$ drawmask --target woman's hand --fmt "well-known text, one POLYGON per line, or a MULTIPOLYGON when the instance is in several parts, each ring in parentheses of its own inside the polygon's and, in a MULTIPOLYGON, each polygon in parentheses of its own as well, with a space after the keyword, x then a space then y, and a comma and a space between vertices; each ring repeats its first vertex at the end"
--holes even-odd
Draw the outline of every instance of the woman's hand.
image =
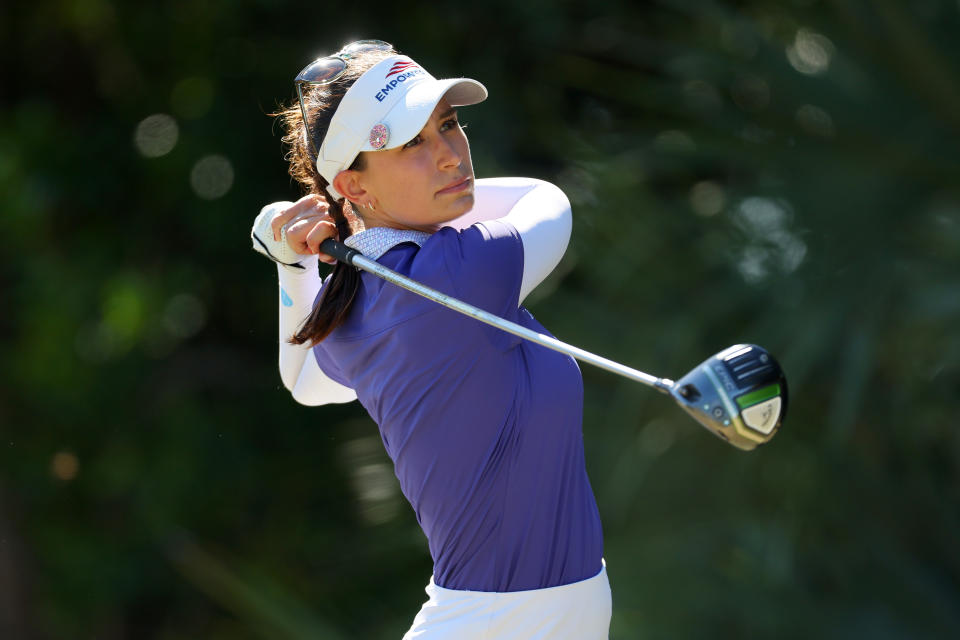
POLYGON ((328 213, 329 206, 323 196, 312 194, 302 198, 288 208, 280 211, 272 218, 270 226, 273 232, 275 241, 280 241, 282 232, 285 236, 287 244, 295 253, 317 255, 319 260, 327 264, 336 264, 336 259, 319 251, 320 244, 327 238, 338 238, 338 231, 332 218, 328 213))

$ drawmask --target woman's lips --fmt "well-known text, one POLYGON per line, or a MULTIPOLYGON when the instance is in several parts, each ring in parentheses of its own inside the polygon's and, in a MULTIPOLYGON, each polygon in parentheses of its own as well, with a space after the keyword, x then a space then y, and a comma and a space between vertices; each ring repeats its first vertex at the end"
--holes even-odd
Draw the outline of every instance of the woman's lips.
POLYGON ((437 192, 438 195, 456 193, 467 189, 471 186, 472 180, 468 177, 461 179, 442 189, 437 192))

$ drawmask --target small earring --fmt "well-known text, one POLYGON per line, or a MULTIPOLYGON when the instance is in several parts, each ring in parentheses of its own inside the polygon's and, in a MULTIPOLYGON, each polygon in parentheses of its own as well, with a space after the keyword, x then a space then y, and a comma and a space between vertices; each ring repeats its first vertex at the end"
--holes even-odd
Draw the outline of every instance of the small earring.
POLYGON ((371 212, 375 212, 376 210, 375 206, 372 200, 366 206, 369 208, 371 212))

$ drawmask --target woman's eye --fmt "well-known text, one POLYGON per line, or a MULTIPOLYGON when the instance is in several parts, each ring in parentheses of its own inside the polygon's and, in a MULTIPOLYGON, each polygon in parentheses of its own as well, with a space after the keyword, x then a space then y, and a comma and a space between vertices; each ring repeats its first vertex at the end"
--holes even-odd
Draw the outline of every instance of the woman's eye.
POLYGON ((417 135, 402 147, 405 148, 411 148, 415 146, 420 143, 421 140, 420 135, 417 135))
POLYGON ((459 124, 456 118, 451 119, 447 120, 443 123, 441 128, 445 131, 454 128, 459 124))

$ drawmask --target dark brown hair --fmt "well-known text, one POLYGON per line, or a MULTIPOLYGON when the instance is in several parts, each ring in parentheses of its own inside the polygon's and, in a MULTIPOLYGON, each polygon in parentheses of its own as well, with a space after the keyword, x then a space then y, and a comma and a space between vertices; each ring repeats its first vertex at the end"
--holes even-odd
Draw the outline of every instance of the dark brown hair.
MULTIPOLYGON (((291 103, 272 115, 278 118, 284 131, 282 141, 289 148, 285 158, 289 163, 289 173, 299 183, 305 192, 325 196, 329 206, 329 213, 336 225, 341 243, 361 224, 354 212, 354 206, 346 200, 336 201, 327 190, 328 183, 316 169, 316 154, 328 130, 331 120, 345 93, 364 72, 382 60, 397 53, 391 50, 371 50, 352 55, 342 76, 330 84, 304 87, 304 103, 312 139, 308 142, 299 102, 295 97, 291 103)), ((360 275, 356 268, 337 262, 320 298, 303 325, 289 341, 293 344, 317 344, 345 321, 360 284, 360 275)), ((364 169, 363 157, 361 153, 349 168, 355 170, 364 169)))

